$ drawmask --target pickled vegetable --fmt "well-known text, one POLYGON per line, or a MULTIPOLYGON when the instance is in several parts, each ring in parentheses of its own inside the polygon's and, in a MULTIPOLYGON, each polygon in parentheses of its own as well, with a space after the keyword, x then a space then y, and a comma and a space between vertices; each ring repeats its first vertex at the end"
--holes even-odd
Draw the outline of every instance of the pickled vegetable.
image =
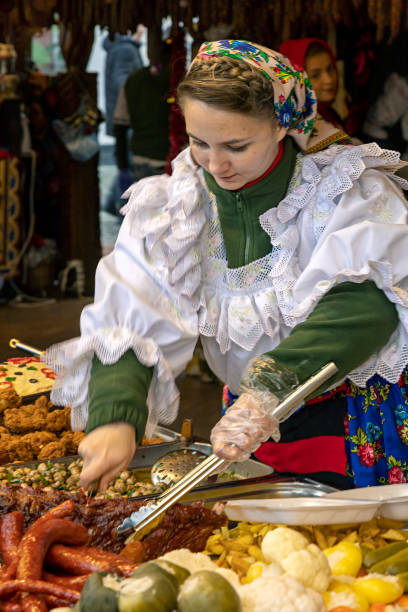
POLYGON ((153 563, 158 565, 168 572, 176 577, 178 585, 182 585, 186 579, 190 576, 190 571, 187 569, 179 565, 167 560, 158 558, 159 559, 155 559, 153 563))
POLYGON ((378 549, 374 550, 366 548, 363 552, 363 563, 365 567, 370 568, 376 564, 390 557, 404 549, 408 548, 408 543, 405 541, 398 541, 386 545, 378 549))
POLYGON ((404 572, 396 575, 396 576, 398 579, 403 588, 405 593, 408 593, 408 572, 404 572))
POLYGON ((118 598, 117 591, 104 585, 103 580, 108 574, 105 572, 94 572, 87 580, 82 590, 79 603, 81 612, 95 612, 96 610, 99 612, 118 612, 117 602, 118 598))
POLYGON ((387 574, 396 574, 403 573, 408 571, 408 548, 404 548, 395 554, 373 565, 369 570, 374 573, 387 574))
POLYGON ((359 545, 353 542, 345 541, 341 541, 335 547, 328 548, 323 551, 327 558, 333 574, 336 575, 347 575, 356 576, 362 564, 362 553, 359 545))
POLYGON ((387 604, 392 602, 403 594, 403 588, 396 577, 368 574, 367 576, 357 579, 353 584, 353 588, 356 592, 365 597, 370 604, 377 603, 382 603, 387 604))
POLYGON ((242 608, 240 599, 237 593, 230 583, 220 575, 210 570, 201 570, 190 576, 184 583, 180 589, 178 600, 178 612, 241 612, 242 608))
POLYGON ((176 607, 177 603, 178 583, 176 578, 157 564, 148 562, 143 564, 132 573, 131 577, 126 579, 121 582, 118 601, 118 612, 172 612, 176 607))

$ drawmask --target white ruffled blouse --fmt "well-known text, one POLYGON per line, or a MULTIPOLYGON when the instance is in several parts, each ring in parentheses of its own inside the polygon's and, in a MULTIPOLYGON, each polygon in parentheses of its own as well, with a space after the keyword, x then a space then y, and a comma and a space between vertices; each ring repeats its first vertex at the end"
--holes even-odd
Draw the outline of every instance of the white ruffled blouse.
POLYGON ((173 174, 146 178, 133 185, 124 196, 130 198, 123 210, 125 217, 113 252, 100 261, 96 274, 95 302, 85 308, 81 316, 81 336, 49 348, 43 358, 58 374, 52 394, 52 402, 72 406, 72 425, 75 430, 84 428, 87 420, 88 388, 92 359, 95 353, 104 365, 114 363, 131 348, 142 364, 155 367, 148 395, 149 418, 146 432, 149 436, 157 422, 171 423, 177 415, 179 394, 174 381, 191 358, 199 335, 210 367, 237 394, 243 370, 250 359, 274 348, 287 336, 295 325, 305 320, 321 297, 335 285, 347 281, 360 283, 368 279, 374 281, 399 311, 400 324, 385 347, 348 375, 356 384, 362 386, 376 372, 391 382, 397 381, 408 360, 408 206, 398 184, 408 187, 407 183, 392 173, 400 166, 398 153, 383 150, 373 143, 355 147, 334 145, 319 153, 299 157, 286 197, 260 217, 260 223, 270 237, 271 253, 239 269, 228 269, 215 198, 207 189, 202 171, 192 160, 188 148, 173 161, 173 174))

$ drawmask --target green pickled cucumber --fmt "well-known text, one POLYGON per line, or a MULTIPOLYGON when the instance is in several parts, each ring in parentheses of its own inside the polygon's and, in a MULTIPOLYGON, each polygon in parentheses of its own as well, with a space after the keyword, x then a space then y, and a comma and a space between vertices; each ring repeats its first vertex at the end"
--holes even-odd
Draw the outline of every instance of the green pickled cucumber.
POLYGON ((404 548, 395 554, 391 556, 386 558, 379 562, 371 566, 370 571, 374 573, 391 574, 393 575, 408 572, 408 548, 404 548))
POLYGON ((396 576, 403 587, 404 589, 404 593, 408 593, 408 571, 406 572, 400 573, 396 575, 396 576))
POLYGON ((180 612, 241 612, 242 608, 240 599, 237 593, 230 583, 222 575, 210 570, 201 570, 188 577, 181 587, 178 599, 178 606, 177 610, 180 612))
POLYGON ((362 546, 363 556, 363 564, 366 568, 370 568, 376 564, 406 548, 408 548, 408 543, 405 541, 397 541, 386 545, 378 549, 372 550, 374 549, 364 548, 362 546))

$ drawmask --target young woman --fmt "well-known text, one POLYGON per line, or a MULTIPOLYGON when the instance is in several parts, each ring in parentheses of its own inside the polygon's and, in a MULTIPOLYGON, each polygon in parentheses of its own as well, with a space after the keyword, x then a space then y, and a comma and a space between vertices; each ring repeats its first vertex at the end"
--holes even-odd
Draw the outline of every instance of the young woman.
MULTIPOLYGON (((281 44, 279 51, 288 58, 297 69, 307 72, 312 87, 317 99, 318 114, 316 120, 316 125, 320 126, 320 132, 324 131, 324 126, 327 122, 338 129, 329 134, 325 146, 336 143, 347 144, 348 138, 342 120, 332 105, 333 105, 338 89, 338 75, 336 59, 330 46, 326 41, 316 38, 302 38, 300 39, 289 39, 281 44)), ((324 144, 321 139, 320 147, 324 144)), ((306 152, 314 152, 312 149, 306 152)))
POLYGON ((316 106, 309 80, 278 53, 252 43, 230 40, 203 44, 179 88, 179 101, 184 114, 191 145, 173 161, 173 175, 145 178, 129 189, 125 216, 114 252, 102 259, 97 270, 95 302, 84 309, 81 319, 81 337, 50 348, 44 358, 60 373, 52 394, 55 403, 72 405, 72 428, 85 428, 88 434, 79 449, 84 458, 83 485, 101 476, 102 487, 129 462, 144 431, 149 435, 158 420, 169 424, 176 416, 179 395, 174 382, 190 359, 199 336, 210 368, 228 385, 230 401, 236 400, 211 433, 215 452, 230 459, 244 460, 251 452, 280 471, 303 473, 344 488, 405 480, 408 468, 408 404, 406 393, 408 350, 408 279, 404 255, 408 248, 407 208, 394 172, 400 166, 398 154, 373 145, 333 147, 306 157, 301 152, 320 139, 314 128, 316 106), (292 389, 329 361, 335 361, 339 372, 326 384, 327 394, 313 399, 279 427, 270 412, 292 389))

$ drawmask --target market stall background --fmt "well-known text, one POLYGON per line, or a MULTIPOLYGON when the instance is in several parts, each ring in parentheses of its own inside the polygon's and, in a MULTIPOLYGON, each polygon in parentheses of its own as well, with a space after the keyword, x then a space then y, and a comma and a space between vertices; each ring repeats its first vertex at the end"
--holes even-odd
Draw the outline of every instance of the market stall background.
MULTIPOLYGON (((263 2, 248 0, 84 0, 0 0, 0 42, 13 45, 16 53, 14 73, 25 76, 23 86, 15 97, 24 96, 35 159, 18 150, 0 161, 0 276, 15 277, 22 274, 23 254, 33 235, 57 240, 57 259, 44 270, 26 272, 24 280, 30 290, 47 291, 67 263, 77 277, 76 294, 92 295, 94 272, 100 256, 98 160, 97 153, 86 159, 73 159, 60 139, 56 138, 49 126, 56 119, 66 125, 85 115, 87 134, 97 133, 101 118, 96 105, 97 75, 85 72, 93 44, 95 27, 106 28, 111 35, 134 31, 138 23, 146 24, 150 36, 159 41, 162 21, 170 18, 172 25, 172 78, 168 101, 172 106, 170 125, 170 158, 175 157, 185 143, 183 121, 174 102, 174 91, 185 69, 186 59, 184 36, 187 31, 192 38, 192 53, 203 40, 227 37, 252 39, 275 49, 286 38, 314 36, 329 40, 344 68, 344 82, 348 97, 346 110, 348 114, 346 125, 350 135, 357 135, 370 103, 379 93, 386 75, 395 70, 399 74, 406 74, 406 32, 408 28, 408 2, 400 0, 270 0, 263 2), (52 77, 28 75, 32 36, 54 25, 59 26, 60 44, 67 71, 52 77)), ((3 111, 8 103, 3 69, 0 99, 3 111)))

